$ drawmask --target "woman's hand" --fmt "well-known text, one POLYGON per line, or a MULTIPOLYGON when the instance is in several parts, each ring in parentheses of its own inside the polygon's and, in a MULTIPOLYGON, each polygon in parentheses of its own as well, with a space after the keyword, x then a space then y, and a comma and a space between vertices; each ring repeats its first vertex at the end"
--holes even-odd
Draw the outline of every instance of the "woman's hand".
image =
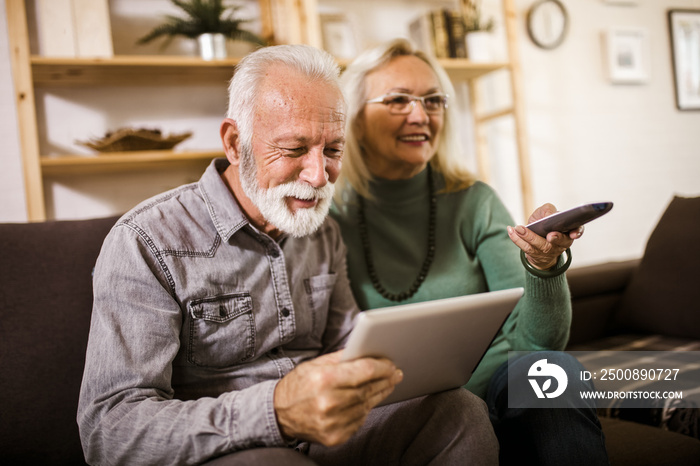
MULTIPOLYGON (((548 233, 546 238, 541 237, 524 226, 521 225, 516 227, 508 226, 507 230, 510 238, 526 255, 527 260, 536 268, 542 270, 546 270, 550 269, 556 265, 558 258, 564 251, 572 245, 574 240, 581 237, 584 230, 583 226, 568 233, 554 232, 548 233)), ((547 203, 536 209, 528 219, 528 224, 557 212, 555 205, 547 203)))

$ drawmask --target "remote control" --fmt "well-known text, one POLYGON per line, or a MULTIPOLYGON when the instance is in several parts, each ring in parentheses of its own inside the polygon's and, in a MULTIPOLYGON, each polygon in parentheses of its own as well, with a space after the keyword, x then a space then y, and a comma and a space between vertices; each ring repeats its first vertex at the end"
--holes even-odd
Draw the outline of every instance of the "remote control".
POLYGON ((613 206, 613 202, 601 202, 587 204, 563 211, 555 213, 542 219, 536 221, 526 226, 530 230, 543 237, 552 231, 567 233, 605 214, 611 210, 613 206))

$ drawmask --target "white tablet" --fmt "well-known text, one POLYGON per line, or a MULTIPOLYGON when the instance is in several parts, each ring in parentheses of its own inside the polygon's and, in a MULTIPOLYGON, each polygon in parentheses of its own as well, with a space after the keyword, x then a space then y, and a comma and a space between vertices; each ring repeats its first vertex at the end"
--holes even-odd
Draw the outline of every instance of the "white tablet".
POLYGON ((489 346, 523 294, 523 288, 511 289, 370 310, 360 313, 342 356, 343 361, 363 357, 384 357, 393 361, 404 373, 404 379, 379 406, 462 386, 467 383, 489 346))

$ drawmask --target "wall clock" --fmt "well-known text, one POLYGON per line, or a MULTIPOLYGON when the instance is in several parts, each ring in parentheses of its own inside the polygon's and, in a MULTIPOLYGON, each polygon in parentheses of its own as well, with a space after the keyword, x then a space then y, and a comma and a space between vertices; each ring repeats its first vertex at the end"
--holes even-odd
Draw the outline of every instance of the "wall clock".
POLYGON ((530 7, 527 16, 527 31, 530 38, 536 45, 544 49, 553 49, 559 46, 564 40, 568 31, 569 19, 567 11, 563 4, 558 0, 539 0, 530 7))

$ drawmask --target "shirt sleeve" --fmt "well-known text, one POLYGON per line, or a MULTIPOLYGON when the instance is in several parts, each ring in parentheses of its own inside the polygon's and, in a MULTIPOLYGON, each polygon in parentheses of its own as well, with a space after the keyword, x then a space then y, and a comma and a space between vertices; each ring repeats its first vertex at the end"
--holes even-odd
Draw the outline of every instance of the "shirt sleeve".
POLYGON ((476 205, 473 221, 477 226, 472 230, 474 237, 464 239, 469 243, 473 243, 490 291, 524 286, 524 295, 503 327, 503 333, 512 350, 523 351, 548 350, 563 350, 568 340, 571 321, 571 303, 568 285, 564 274, 551 278, 539 278, 527 273, 520 260, 519 249, 509 238, 507 232, 507 225, 514 226, 513 219, 494 191, 486 185, 480 183, 476 185, 483 191, 483 197, 476 205))
POLYGON ((96 265, 94 276, 94 304, 78 412, 78 421, 83 448, 87 461, 92 464, 193 464, 236 450, 256 447, 285 445, 278 428, 273 407, 273 394, 277 381, 263 382, 243 390, 225 393, 217 397, 185 401, 175 399, 171 381, 173 361, 180 346, 181 311, 168 279, 168 272, 144 232, 121 223, 108 235, 96 265))

